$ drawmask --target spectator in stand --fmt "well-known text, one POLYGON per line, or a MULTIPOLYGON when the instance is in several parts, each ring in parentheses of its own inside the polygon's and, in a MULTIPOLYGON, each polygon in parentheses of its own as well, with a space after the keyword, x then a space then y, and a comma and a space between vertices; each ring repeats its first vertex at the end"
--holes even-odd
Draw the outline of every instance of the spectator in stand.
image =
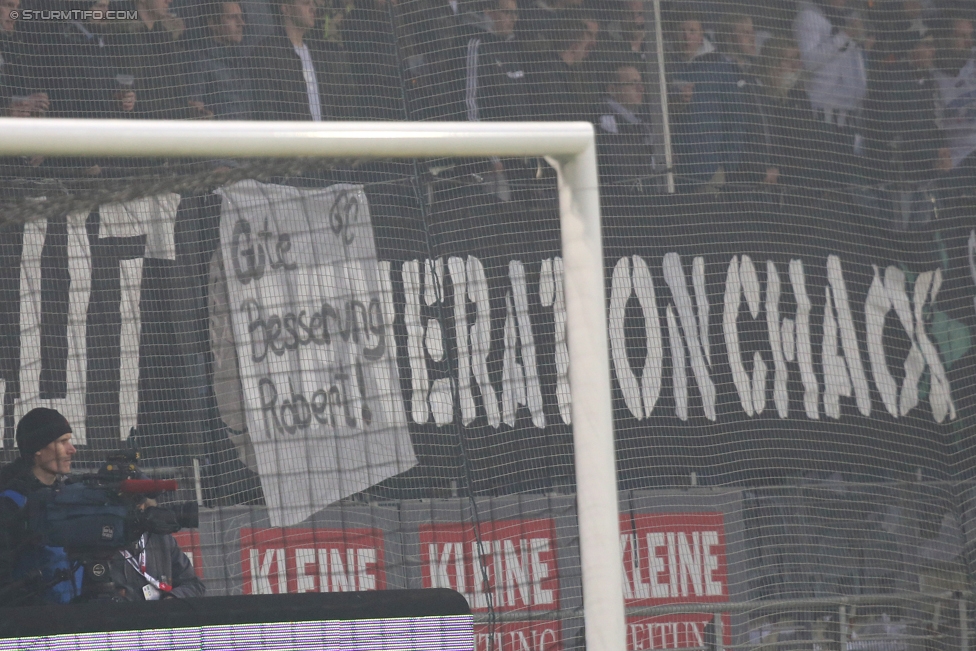
MULTIPOLYGON (((530 118, 523 98, 531 93, 525 67, 524 55, 515 37, 515 29, 518 19, 517 0, 491 0, 492 4, 485 12, 485 30, 472 36, 469 40, 466 48, 465 101, 465 113, 468 121, 496 120, 525 120, 530 118)), ((494 187, 493 191, 503 201, 511 201, 512 195, 509 177, 513 171, 513 161, 506 162, 492 157, 487 176, 494 187)))
POLYGON ((807 75, 806 90, 812 107, 826 127, 824 133, 830 138, 825 144, 831 152, 837 172, 831 180, 840 183, 857 182, 861 176, 856 155, 862 149, 862 137, 857 124, 867 92, 867 71, 863 47, 871 45, 872 41, 865 33, 859 17, 846 11, 847 0, 804 0, 794 22, 794 31, 807 75))
POLYGON ((714 45, 705 38, 701 19, 697 14, 689 13, 679 17, 677 43, 680 60, 673 67, 671 83, 672 139, 675 157, 676 181, 683 191, 718 191, 724 187, 729 177, 735 170, 741 153, 742 119, 745 110, 740 101, 735 66, 716 51, 714 45))
POLYGON ((901 59, 906 51, 910 50, 919 39, 927 35, 930 30, 923 18, 924 14, 924 8, 921 0, 894 0, 879 10, 883 13, 879 22, 879 47, 884 59, 901 59))
POLYGON ((106 13, 110 7, 109 0, 95 0, 79 7, 91 12, 85 21, 72 20, 53 35, 55 39, 43 61, 43 73, 47 84, 51 89, 51 114, 58 117, 91 118, 105 118, 113 116, 119 109, 119 102, 115 98, 115 79, 123 70, 124 62, 119 59, 118 36, 107 29, 106 13))
POLYGON ((534 77, 536 90, 531 99, 537 103, 532 109, 537 119, 590 121, 595 113, 595 103, 602 94, 598 87, 589 59, 599 33, 599 22, 586 14, 574 13, 549 34, 554 45, 553 50, 542 55, 531 73, 534 77))
POLYGON ((183 20, 169 12, 171 0, 135 0, 135 8, 138 13, 138 21, 118 25, 123 31, 120 53, 129 73, 135 77, 139 86, 139 99, 136 111, 139 117, 145 119, 191 119, 212 117, 200 101, 191 99, 188 92, 187 59, 183 37, 185 26, 183 20))
POLYGON ((255 49, 253 58, 256 100, 256 117, 265 120, 309 120, 316 121, 353 119, 357 117, 358 93, 343 52, 316 38, 307 38, 311 29, 315 26, 316 12, 313 0, 281 0, 276 9, 280 21, 274 33, 255 49))
POLYGON ((373 120, 401 120, 407 117, 405 112, 403 74, 400 68, 397 39, 393 26, 391 0, 360 0, 344 19, 341 26, 342 41, 348 52, 352 72, 358 86, 366 91, 363 98, 365 118, 373 120))
POLYGON ((770 138, 768 118, 765 114, 764 90, 762 82, 756 73, 757 51, 756 37, 752 19, 745 14, 727 14, 720 19, 716 34, 721 51, 734 66, 738 99, 742 107, 741 129, 741 141, 737 145, 741 152, 740 162, 735 172, 730 175, 729 182, 753 186, 760 184, 775 184, 777 178, 770 159, 770 138))
POLYGON ((612 23, 606 32, 610 47, 609 48, 615 57, 620 55, 632 59, 637 63, 646 65, 649 55, 646 34, 646 21, 643 0, 624 0, 619 20, 612 23))
POLYGON ((949 150, 945 145, 945 139, 937 124, 937 100, 939 88, 935 78, 936 49, 934 35, 929 33, 919 37, 919 32, 912 30, 899 36, 896 42, 903 50, 897 54, 897 61, 890 74, 889 82, 876 93, 871 102, 878 108, 873 113, 878 121, 872 131, 880 136, 880 150, 891 162, 887 165, 901 182, 923 182, 933 180, 939 173, 949 171, 952 166, 949 150))
POLYGON ((650 125, 646 122, 644 114, 645 90, 640 70, 634 63, 622 63, 617 65, 607 85, 607 91, 601 112, 596 121, 597 147, 601 185, 619 184, 628 182, 639 183, 651 183, 654 172, 654 164, 650 125))
POLYGON ((467 45, 466 54, 465 110, 468 121, 495 120, 525 120, 531 117, 525 110, 524 97, 530 93, 528 77, 525 68, 525 58, 514 33, 518 17, 517 0, 491 0, 493 6, 485 11, 487 19, 487 30, 470 38, 467 45))
POLYGON ((516 28, 518 40, 525 44, 526 50, 534 55, 541 55, 556 48, 555 41, 560 40, 560 33, 574 29, 573 23, 585 0, 530 0, 521 10, 521 18, 516 28))
POLYGON ((204 6, 203 15, 206 32, 206 42, 195 56, 191 67, 193 80, 190 94, 219 120, 254 120, 254 101, 250 65, 246 50, 242 45, 245 28, 245 17, 239 2, 225 2, 215 1, 204 6))
POLYGON ((824 126, 817 120, 801 83, 803 75, 803 66, 798 46, 792 39, 776 36, 765 43, 758 72, 763 84, 764 92, 762 99, 768 122, 770 138, 770 181, 780 185, 799 187, 813 187, 820 184, 831 163, 823 148, 822 142, 824 126))
POLYGON ((937 30, 937 36, 940 42, 935 79, 939 89, 939 116, 938 123, 947 141, 954 178, 961 184, 971 184, 976 178, 976 87, 976 61, 973 50, 973 20, 966 15, 956 14, 947 16, 937 30))
POLYGON ((0 93, 1 109, 8 117, 40 117, 48 111, 50 100, 47 90, 39 88, 36 78, 32 73, 31 52, 21 35, 16 31, 17 21, 11 17, 10 13, 19 9, 21 0, 0 0, 0 93))

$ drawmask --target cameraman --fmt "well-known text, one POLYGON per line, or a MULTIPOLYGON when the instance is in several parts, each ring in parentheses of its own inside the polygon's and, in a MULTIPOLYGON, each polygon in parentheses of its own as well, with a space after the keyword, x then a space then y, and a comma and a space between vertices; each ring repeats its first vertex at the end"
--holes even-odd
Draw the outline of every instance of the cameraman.
MULTIPOLYGON (((112 558, 110 565, 111 579, 122 598, 132 601, 151 601, 170 598, 202 597, 205 593, 205 586, 195 573, 193 566, 174 538, 170 534, 145 533, 130 548, 119 551, 112 558)), ((162 530, 176 522, 172 512, 157 507, 155 500, 147 498, 139 507, 145 511, 148 520, 155 521, 162 530)))
POLYGON ((71 441, 71 425, 58 411, 46 408, 35 408, 26 414, 17 425, 16 436, 20 457, 0 471, 0 581, 0 605, 16 606, 43 603, 68 603, 81 592, 82 568, 73 566, 63 548, 40 545, 33 541, 29 531, 25 506, 29 495, 43 488, 60 486, 62 477, 70 472, 72 456, 77 452, 71 441))

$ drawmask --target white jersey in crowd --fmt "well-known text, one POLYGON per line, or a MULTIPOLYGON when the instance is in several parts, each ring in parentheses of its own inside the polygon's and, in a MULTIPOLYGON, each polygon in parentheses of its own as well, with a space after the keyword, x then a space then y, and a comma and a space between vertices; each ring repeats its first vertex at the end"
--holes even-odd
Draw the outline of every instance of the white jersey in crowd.
POLYGON ((976 150, 976 60, 972 56, 955 76, 949 76, 938 70, 935 75, 939 90, 939 126, 945 134, 950 151, 953 166, 957 166, 968 156, 976 150))
POLYGON ((867 93, 867 76, 862 48, 843 31, 834 32, 831 23, 817 4, 802 2, 794 24, 794 30, 804 67, 809 76, 806 87, 813 108, 825 112, 826 120, 843 127, 852 116, 858 112, 867 93))

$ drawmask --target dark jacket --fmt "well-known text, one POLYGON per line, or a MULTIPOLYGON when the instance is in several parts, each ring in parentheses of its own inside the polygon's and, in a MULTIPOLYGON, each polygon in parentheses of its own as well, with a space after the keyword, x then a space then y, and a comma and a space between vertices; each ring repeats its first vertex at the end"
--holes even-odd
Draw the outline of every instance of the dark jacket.
MULTIPOLYGON (((195 573, 194 568, 173 537, 169 535, 146 534, 146 573, 158 581, 164 581, 173 586, 172 596, 183 598, 204 596, 206 591, 205 586, 195 573)), ((124 590, 124 598, 133 601, 140 601, 145 599, 143 587, 149 583, 119 552, 111 559, 110 568, 111 578, 117 589, 124 590)), ((130 552, 137 561, 140 556, 134 547, 130 552)))
MULTIPOLYGON (((276 32, 255 48, 252 60, 256 99, 256 118, 262 120, 312 120, 301 60, 284 31, 279 25, 276 32)), ((304 44, 308 47, 315 70, 322 112, 322 120, 349 120, 358 117, 356 84, 352 78, 345 53, 334 44, 318 39, 306 38, 304 44)))
POLYGON ((401 71, 397 40, 389 10, 358 6, 346 16, 341 25, 342 41, 349 55, 351 70, 358 88, 364 91, 362 99, 363 118, 371 120, 406 120, 404 101, 405 90, 405 71, 401 71))
POLYGON ((680 185, 689 188, 708 182, 721 165, 728 174, 733 172, 741 156, 742 124, 743 108, 739 91, 736 85, 737 79, 735 67, 718 54, 713 52, 696 57, 692 61, 676 63, 672 71, 672 81, 678 85, 692 83, 694 88, 690 104, 675 112, 672 121, 672 137, 676 172, 680 185))
POLYGON ((67 24, 58 32, 54 55, 43 70, 51 90, 51 115, 55 117, 90 118, 107 118, 114 115, 116 102, 113 96, 116 88, 115 77, 123 71, 118 44, 113 41, 114 35, 96 33, 80 22, 72 22, 67 24))
POLYGON ((470 38, 466 47, 465 70, 464 114, 469 121, 515 121, 532 119, 532 113, 524 99, 531 94, 531 80, 524 55, 515 39, 503 39, 485 31, 470 38))
POLYGON ((946 146, 945 136, 937 124, 937 99, 939 91, 936 81, 930 74, 912 68, 903 61, 887 68, 870 90, 865 113, 870 139, 875 145, 881 168, 900 180, 908 182, 929 181, 937 176, 938 149, 946 146))
POLYGON ((140 119, 189 119, 201 117, 199 113, 188 106, 189 96, 188 90, 187 57, 182 38, 182 22, 174 19, 166 22, 157 21, 151 31, 141 22, 127 25, 128 30, 117 37, 119 55, 125 64, 126 71, 135 77, 137 86, 137 100, 135 112, 140 119))
POLYGON ((556 53, 548 52, 540 56, 534 64, 530 73, 533 78, 533 93, 522 100, 531 106, 526 110, 538 120, 555 120, 590 121, 595 112, 594 107, 594 99, 600 95, 595 93, 591 70, 585 61, 572 66, 567 65, 556 53))
POLYGON ((69 560, 63 548, 43 546, 36 542, 29 529, 26 514, 26 501, 37 491, 47 488, 58 488, 60 481, 49 487, 42 484, 32 472, 32 465, 25 460, 19 459, 0 471, 0 544, 0 606, 21 606, 68 603, 81 593, 82 569, 69 560), (72 578, 58 581, 57 572, 68 574, 72 578), (37 571, 41 576, 34 579, 29 578, 37 571))
POLYGON ((195 53, 191 65, 189 96, 193 99, 203 102, 206 108, 213 112, 215 120, 255 120, 255 107, 251 63, 244 48, 240 46, 229 46, 221 44, 211 39, 207 46, 195 53))
POLYGON ((830 175, 833 162, 828 151, 823 148, 823 124, 816 117, 804 92, 797 87, 782 97, 769 92, 762 96, 764 112, 768 119, 770 134, 770 163, 779 170, 779 184, 793 186, 810 187, 818 184, 830 175))
POLYGON ((732 149, 739 151, 739 163, 731 178, 731 182, 753 185, 762 183, 771 164, 771 141, 770 126, 764 101, 765 89, 758 78, 733 60, 728 59, 734 73, 738 100, 741 106, 741 111, 738 130, 733 136, 732 149))
POLYGON ((0 32, 0 100, 2 109, 5 113, 12 96, 25 96, 40 90, 30 70, 29 63, 29 50, 26 42, 17 32, 11 33, 0 32))
POLYGON ((641 180, 647 183, 654 172, 650 126, 640 117, 608 97, 603 106, 603 110, 596 120, 596 136, 601 184, 618 184, 624 182, 641 180))

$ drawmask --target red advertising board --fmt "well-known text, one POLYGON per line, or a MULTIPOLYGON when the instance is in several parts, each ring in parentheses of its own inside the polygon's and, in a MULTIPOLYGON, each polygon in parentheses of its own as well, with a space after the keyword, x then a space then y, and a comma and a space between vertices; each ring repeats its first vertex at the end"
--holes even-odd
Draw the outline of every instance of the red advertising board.
MULTIPOLYGON (((632 617, 627 619, 627 651, 641 651, 667 649, 695 648, 708 646, 706 631, 713 621, 713 615, 705 613, 688 613, 684 614, 672 614, 654 617, 632 617)), ((722 616, 725 643, 727 647, 731 644, 731 617, 725 612, 722 616)))
POLYGON ((728 597, 724 523, 723 513, 648 513, 621 516, 621 547, 625 579, 624 591, 628 605, 652 605, 680 603, 726 602, 728 597))
POLYGON ((187 556, 194 568, 196 575, 204 579, 202 557, 200 545, 199 531, 195 529, 185 529, 172 535, 180 547, 180 548, 187 556))
MULTIPOLYGON (((691 512, 687 513, 661 513, 625 514, 621 517, 621 554, 623 567, 625 602, 629 606, 693 603, 720 603, 729 601, 724 519, 721 512, 691 512)), ((712 615, 688 613, 651 617, 632 617, 627 620, 628 650, 693 648, 705 645, 706 628, 712 621, 712 615)), ((723 617, 726 643, 731 644, 731 629, 729 617, 726 613, 723 617)))
POLYGON ((473 526, 466 523, 434 524, 421 525, 419 531, 423 588, 441 587, 453 589, 463 594, 474 612, 489 610, 489 597, 493 608, 498 612, 555 610, 559 609, 559 589, 554 524, 552 519, 520 519, 481 523, 478 536, 473 526))
POLYGON ((533 622, 512 622, 496 623, 493 629, 486 625, 475 625, 474 642, 474 651, 559 651, 563 649, 560 621, 535 621, 533 622))
POLYGON ((381 531, 367 528, 357 529, 290 528, 282 529, 262 529, 242 528, 240 542, 245 594, 266 594, 316 592, 342 592, 384 589, 386 585, 383 536, 381 531))
MULTIPOLYGON (((463 523, 421 525, 419 530, 423 588, 444 587, 456 590, 465 596, 473 612, 488 611, 489 600, 495 611, 503 612, 559 610, 559 582, 554 521, 550 519, 518 519, 482 523, 477 533, 472 525, 463 523)), ((561 623, 556 621, 509 621, 475 625, 475 651, 561 651, 563 647, 561 623)))

